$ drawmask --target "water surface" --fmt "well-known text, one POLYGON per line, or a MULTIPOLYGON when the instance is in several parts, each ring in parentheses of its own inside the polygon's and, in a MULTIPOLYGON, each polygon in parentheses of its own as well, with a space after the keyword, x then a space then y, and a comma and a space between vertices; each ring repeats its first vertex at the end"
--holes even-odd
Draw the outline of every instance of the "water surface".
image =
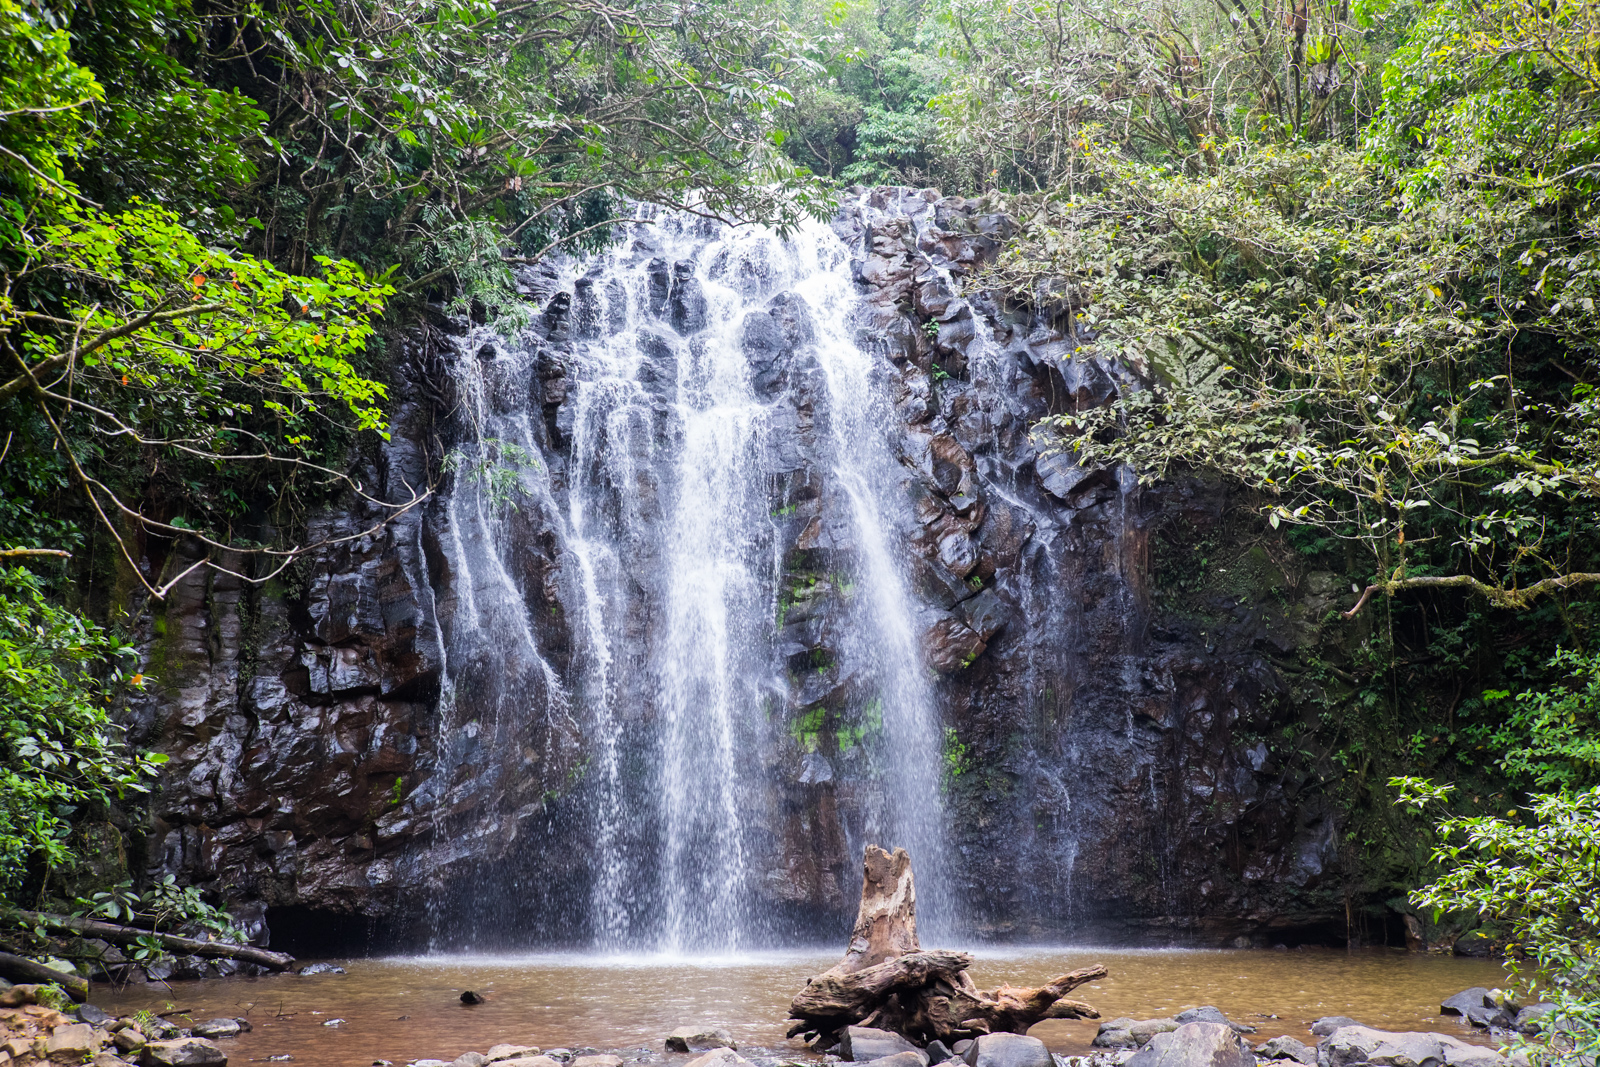
MULTIPOLYGON (((422 1056, 448 1059, 501 1042, 614 1051, 676 1062, 687 1059, 660 1055, 664 1034, 683 1023, 710 1023, 728 1027, 744 1050, 783 1058, 814 1059, 800 1041, 784 1039, 787 1004, 809 976, 836 963, 839 953, 796 953, 697 958, 551 955, 337 960, 350 973, 304 977, 285 975, 128 988, 114 996, 95 995, 96 1003, 117 1011, 187 1009, 195 1022, 219 1016, 247 1016, 254 1030, 227 1044, 231 1063, 260 1062, 272 1055, 292 1055, 296 1064, 318 1067, 365 1067, 380 1059, 402 1064, 422 1056), (458 1002, 464 988, 485 993, 487 1002, 469 1007, 458 1002)), ((1215 1004, 1233 1018, 1259 1027, 1259 1039, 1285 1033, 1309 1041, 1308 1022, 1323 1015, 1343 1014, 1380 1028, 1433 1030, 1473 1037, 1457 1020, 1438 1016, 1439 1000, 1472 985, 1497 986, 1506 979, 1498 962, 1393 952, 1034 949, 1009 951, 981 948, 971 972, 982 989, 1005 983, 1031 986, 1078 967, 1103 961, 1111 975, 1071 994, 1096 1006, 1104 1016, 1160 1017, 1199 1004, 1215 1004)), ((1059 1054, 1086 1052, 1098 1023, 1050 1020, 1031 1031, 1059 1054)))

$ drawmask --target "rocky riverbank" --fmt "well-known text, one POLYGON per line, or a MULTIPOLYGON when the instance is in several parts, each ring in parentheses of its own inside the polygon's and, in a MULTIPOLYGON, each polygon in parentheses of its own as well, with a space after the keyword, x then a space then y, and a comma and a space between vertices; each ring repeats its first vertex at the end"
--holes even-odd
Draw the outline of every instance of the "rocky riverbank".
POLYGON ((145 1011, 121 1018, 89 1004, 72 1006, 53 987, 27 984, 12 986, 0 993, 0 1067, 31 1067, 36 1064, 75 1064, 90 1067, 226 1067, 228 1055, 214 1039, 235 1037, 251 1028, 247 1019, 220 1018, 184 1027, 145 1011))
MULTIPOLYGON (((1346 1016, 1318 1018, 1309 1028, 1310 1043, 1285 1034, 1254 1043, 1255 1027, 1229 1019, 1215 1006, 1201 1006, 1159 1019, 1118 1018, 1101 1024, 1090 1054, 1070 1057, 1052 1053, 1040 1038, 996 1032, 947 1046, 936 1040, 921 1048, 894 1032, 851 1026, 834 1053, 801 1059, 755 1054, 753 1059, 741 1054, 728 1031, 714 1028, 683 1028, 666 1037, 664 1052, 674 1067, 780 1067, 787 1063, 859 1063, 875 1067, 1141 1067, 1509 1067, 1528 1067, 1526 1051, 1491 1047, 1441 1032, 1394 1032, 1368 1027, 1346 1016)), ((411 1060, 407 1067, 624 1067, 628 1063, 662 1062, 663 1055, 640 1049, 621 1055, 560 1048, 543 1050, 531 1045, 497 1044, 482 1052, 470 1049, 454 1057, 411 1060)), ((1441 1006, 1441 1014, 1463 1016, 1480 1005, 1494 1008, 1509 1025, 1534 1035, 1547 1005, 1520 1007, 1477 987, 1451 998, 1441 1006)), ((1508 1043, 1516 1037, 1515 1030, 1494 1027, 1493 1035, 1508 1043)))

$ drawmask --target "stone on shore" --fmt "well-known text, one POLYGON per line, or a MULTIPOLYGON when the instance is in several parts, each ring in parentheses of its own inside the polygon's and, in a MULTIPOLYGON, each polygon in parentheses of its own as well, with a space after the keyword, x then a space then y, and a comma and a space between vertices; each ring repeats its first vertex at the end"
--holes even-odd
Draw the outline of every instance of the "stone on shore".
POLYGON ((1228 1026, 1237 1033, 1255 1033, 1257 1028, 1229 1020, 1216 1006, 1206 1005, 1185 1010, 1172 1017, 1174 1022, 1180 1025, 1192 1022, 1203 1022, 1220 1023, 1228 1026))
POLYGON ((482 1067, 489 1062, 484 1054, 474 1051, 467 1051, 458 1056, 452 1063, 451 1067, 482 1067))
POLYGON ((624 1062, 621 1057, 609 1054, 592 1054, 576 1057, 572 1062, 572 1067, 623 1067, 624 1062))
POLYGON ((1174 1032, 1182 1024, 1171 1018, 1136 1020, 1126 1017, 1120 1017, 1100 1025, 1093 1043, 1093 1047, 1109 1049, 1135 1049, 1144 1047, 1156 1034, 1174 1032))
POLYGON ((150 1042, 144 1046, 140 1053, 140 1063, 147 1067, 220 1067, 227 1063, 227 1057, 220 1047, 205 1039, 192 1037, 150 1042))
POLYGON ((499 1067, 564 1067, 560 1062, 547 1055, 537 1055, 514 1057, 508 1059, 493 1061, 499 1067))
POLYGON ((1143 1049, 1127 1061, 1127 1067, 1257 1067, 1254 1054, 1235 1031, 1225 1023, 1203 1021, 1182 1024, 1172 1031, 1155 1034, 1143 1049))
POLYGON ((955 1054, 941 1041, 936 1039, 929 1042, 925 1049, 930 1067, 954 1058, 955 1054))
POLYGON ((192 1033, 196 1036, 211 1039, 237 1037, 244 1029, 236 1018, 215 1018, 199 1024, 192 1028, 192 1033))
POLYGON ((1327 1037, 1339 1029, 1348 1026, 1363 1026, 1359 1021, 1343 1016, 1329 1016, 1319 1018, 1312 1023, 1309 1029, 1314 1036, 1327 1037))
POLYGON ((1257 1054, 1273 1060, 1282 1059, 1291 1059, 1311 1067, 1318 1063, 1317 1050, 1292 1037, 1285 1035, 1272 1038, 1256 1047, 1257 1054))
POLYGON ((101 1047, 103 1037, 107 1036, 103 1032, 97 1036, 94 1027, 82 1022, 54 1026, 46 1042, 46 1053, 49 1057, 80 1062, 88 1058, 101 1047))
POLYGON ((961 1061, 969 1067, 1054 1067, 1054 1061, 1049 1051, 1041 1040, 1023 1035, 1001 1032, 979 1036, 964 1053, 961 1061))
POLYGON ((900 1034, 879 1029, 849 1025, 841 1038, 837 1052, 843 1059, 856 1062, 868 1062, 886 1059, 904 1052, 915 1052, 924 1066, 928 1061, 928 1056, 900 1034))
POLYGON ((721 1048, 737 1050, 737 1045, 729 1032, 723 1028, 687 1025, 678 1027, 667 1036, 665 1044, 667 1050, 677 1052, 697 1052, 721 1048))
POLYGON ((486 1054, 487 1061, 492 1063, 499 1061, 538 1056, 541 1051, 539 1047, 507 1044, 503 1043, 495 1045, 489 1048, 486 1054))

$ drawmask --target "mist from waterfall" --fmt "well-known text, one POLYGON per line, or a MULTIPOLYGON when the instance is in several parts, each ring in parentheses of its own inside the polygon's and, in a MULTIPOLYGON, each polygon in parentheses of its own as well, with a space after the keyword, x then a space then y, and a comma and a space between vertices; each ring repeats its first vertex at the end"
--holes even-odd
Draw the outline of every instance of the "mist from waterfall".
MULTIPOLYGON (((549 807, 589 821, 588 906, 581 920, 591 946, 606 952, 730 953, 774 944, 797 933, 777 922, 754 882, 774 847, 773 779, 796 752, 828 769, 823 736, 865 763, 863 820, 844 829, 853 856, 868 841, 913 852, 925 926, 949 934, 958 924, 941 854, 944 826, 939 781, 943 733, 897 546, 913 517, 893 449, 886 359, 857 345, 849 254, 831 230, 818 224, 788 237, 664 213, 639 219, 610 251, 563 267, 542 300, 545 329, 507 337, 481 327, 456 344, 453 483, 444 502, 439 551, 460 595, 435 610, 450 669, 433 792, 437 811, 448 813, 463 793, 492 797, 495 815, 466 831, 441 815, 432 854, 464 856, 467 839, 494 838, 471 862, 501 867, 499 884, 522 886, 535 872, 515 873, 520 839, 549 807), (841 601, 836 663, 807 660, 783 643, 783 624, 802 615, 819 588, 841 601), (550 546, 555 571, 531 576, 522 551, 531 539, 550 546), (560 601, 572 647, 553 648, 543 621, 560 601), (786 533, 798 499, 817 512, 797 541, 786 533), (810 586, 792 590, 794 543, 803 547, 810 586), (560 783, 549 779, 566 746, 584 751, 560 783), (565 391, 554 425, 540 408, 553 389, 565 391), (563 789, 583 802, 559 806, 563 789)), ((484 914, 436 922, 436 945, 504 943, 509 935, 484 914)))

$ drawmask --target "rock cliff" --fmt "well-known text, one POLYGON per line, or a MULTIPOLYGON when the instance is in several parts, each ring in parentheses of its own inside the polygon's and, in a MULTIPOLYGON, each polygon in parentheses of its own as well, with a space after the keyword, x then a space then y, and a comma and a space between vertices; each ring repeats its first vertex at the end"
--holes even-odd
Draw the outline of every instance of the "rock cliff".
MULTIPOLYGON (((442 491, 388 525, 357 501, 314 518, 318 553, 259 591, 202 568, 139 625, 146 670, 158 683, 128 710, 138 739, 172 755, 146 834, 146 862, 266 911, 280 934, 360 915, 359 936, 406 943, 459 939, 462 913, 526 943, 592 943, 608 925, 631 929, 594 899, 631 893, 637 856, 706 846, 662 839, 659 819, 636 817, 665 788, 659 750, 674 721, 646 649, 682 638, 656 584, 680 545, 614 533, 598 556, 572 510, 600 464, 616 484, 618 455, 689 449, 671 401, 686 385, 650 346, 693 347, 710 313, 700 276, 738 280, 738 267, 665 259, 648 235, 632 251, 658 333, 642 332, 626 385, 640 425, 597 421, 579 348, 615 329, 616 277, 570 264, 520 276, 533 316, 514 332, 436 318, 399 338, 392 439, 360 461, 364 482, 397 499, 434 482, 442 491), (521 503, 488 513, 459 490, 477 462, 483 486, 507 465, 527 471, 521 503), (491 620, 484 602, 509 588, 521 599, 491 620), (483 431, 498 418, 526 444, 483 431), (599 663, 595 627, 612 636, 599 663)), ((979 934, 1014 938, 1289 942, 1343 936, 1334 813, 1279 763, 1269 739, 1295 712, 1283 677, 1330 607, 1327 575, 1307 574, 1226 489, 1182 481, 1142 489, 1129 471, 1085 470, 1029 441, 1033 421, 1139 388, 1139 372, 1098 357, 1067 304, 971 290, 971 273, 998 250, 1013 224, 979 202, 883 188, 852 201, 832 224, 860 298, 849 324, 891 406, 884 433, 905 521, 887 522, 937 720, 937 784, 945 809, 938 845, 958 921, 979 934)), ((772 617, 739 662, 763 679, 732 697, 754 723, 730 758, 688 748, 685 767, 740 759, 738 854, 757 939, 832 938, 848 923, 861 841, 892 825, 881 703, 894 696, 862 683, 856 569, 863 549, 840 517, 844 490, 821 459, 839 405, 816 358, 817 310, 793 290, 771 292, 750 281, 762 304, 737 325, 752 395, 765 405, 760 468, 749 475, 769 520, 757 548, 771 560, 772 617)), ((612 531, 656 529, 673 488, 643 459, 604 496, 612 531)), ((174 575, 187 565, 181 549, 150 566, 174 575)))

